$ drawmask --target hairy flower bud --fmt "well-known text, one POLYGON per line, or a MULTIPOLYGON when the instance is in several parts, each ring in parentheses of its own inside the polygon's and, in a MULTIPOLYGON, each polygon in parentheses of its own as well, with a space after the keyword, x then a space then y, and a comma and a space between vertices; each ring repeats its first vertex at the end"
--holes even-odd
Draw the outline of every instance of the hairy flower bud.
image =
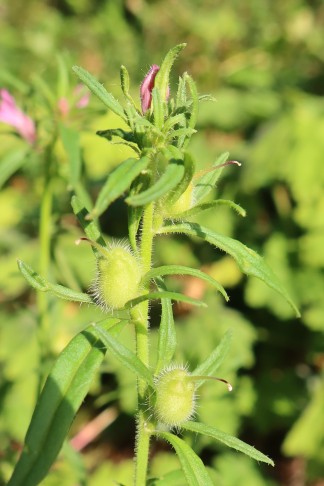
MULTIPOLYGON (((159 65, 153 64, 145 77, 141 85, 140 89, 140 93, 142 113, 144 114, 150 109, 152 100, 152 91, 155 84, 155 80, 156 76, 160 69, 159 65)), ((166 100, 169 96, 169 88, 166 94, 166 100)))

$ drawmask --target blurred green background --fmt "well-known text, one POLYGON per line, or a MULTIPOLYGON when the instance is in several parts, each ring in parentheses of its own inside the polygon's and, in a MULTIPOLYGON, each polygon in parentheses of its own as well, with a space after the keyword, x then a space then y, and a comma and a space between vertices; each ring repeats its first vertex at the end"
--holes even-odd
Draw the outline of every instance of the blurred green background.
MULTIPOLYGON (((273 470, 202 438, 192 438, 195 449, 212 469, 217 484, 227 486, 324 485, 324 334, 324 38, 324 4, 322 0, 180 0, 9 0, 0 1, 0 86, 9 90, 37 124, 39 136, 45 143, 59 116, 52 106, 78 84, 69 67, 78 63, 96 76, 120 100, 119 67, 124 64, 131 74, 133 98, 138 99, 139 84, 152 63, 158 64, 171 46, 185 41, 188 45, 174 66, 171 89, 176 89, 177 75, 186 70, 195 78, 200 93, 211 93, 218 101, 201 104, 198 129, 190 147, 200 169, 207 167, 224 151, 230 151, 230 159, 242 161, 242 166, 225 169, 216 191, 224 198, 232 198, 248 211, 244 220, 226 208, 204 213, 199 222, 237 239, 261 253, 280 277, 301 309, 302 319, 296 320, 284 300, 257 280, 244 280, 231 259, 205 245, 179 237, 156 242, 155 262, 188 264, 207 271, 227 287, 232 300, 225 306, 215 293, 191 280, 171 280, 168 284, 209 302, 207 311, 175 306, 179 346, 177 360, 193 366, 206 357, 230 326, 234 335, 231 353, 219 374, 235 385, 231 396, 218 385, 207 384, 202 389, 197 413, 201 420, 240 437, 272 457, 277 464, 273 470)), ((40 150, 24 156, 26 144, 13 135, 5 124, 0 124, 0 320, 0 483, 5 485, 14 464, 35 403, 38 353, 35 331, 37 319, 36 297, 16 269, 17 257, 38 268, 39 243, 38 239, 39 207, 43 186, 44 159, 40 150)), ((115 480, 128 484, 132 475, 132 450, 134 442, 135 379, 115 361, 108 360, 72 427, 71 438, 106 408, 112 412, 112 422, 79 455, 67 445, 48 478, 42 484, 47 486, 85 484, 90 486, 113 485, 115 480)), ((68 156, 61 141, 54 149, 57 167, 52 234, 51 280, 79 289, 87 289, 95 269, 90 248, 74 246, 74 240, 82 234, 70 210, 71 191, 66 179, 68 156)), ((94 200, 108 171, 129 155, 129 150, 95 137, 95 130, 119 126, 117 120, 92 97, 89 106, 64 122, 79 132, 82 151, 82 182, 94 200)), ((54 357, 77 331, 102 314, 88 307, 51 300, 51 347, 54 357)), ((118 200, 101 220, 103 231, 114 238, 126 236, 126 207, 118 200)), ((156 442, 152 448, 152 476, 179 467, 170 449, 156 442)), ((154 333, 160 310, 153 306, 152 327, 154 333)), ((132 336, 125 331, 123 340, 131 344, 132 336)))

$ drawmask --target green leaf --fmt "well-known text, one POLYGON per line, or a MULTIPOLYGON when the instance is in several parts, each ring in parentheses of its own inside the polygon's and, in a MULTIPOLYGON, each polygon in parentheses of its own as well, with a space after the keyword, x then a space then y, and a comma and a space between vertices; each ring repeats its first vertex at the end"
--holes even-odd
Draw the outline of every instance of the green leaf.
POLYGON ((177 56, 186 45, 187 44, 183 43, 176 46, 169 50, 162 63, 159 71, 156 76, 154 85, 160 90, 162 100, 167 99, 167 92, 169 85, 169 79, 170 73, 172 66, 175 61, 177 56))
POLYGON ((19 169, 21 168, 24 163, 28 160, 27 153, 28 155, 28 148, 19 149, 19 150, 15 149, 3 155, 0 161, 0 189, 4 185, 7 180, 19 169))
MULTIPOLYGON (((128 205, 128 227, 129 239, 132 247, 136 254, 138 249, 137 246, 137 235, 139 228, 143 212, 143 206, 132 206, 128 205)), ((130 191, 130 196, 137 194, 144 190, 146 190, 150 183, 150 177, 147 173, 145 174, 141 174, 136 179, 132 185, 130 191)))
POLYGON ((153 112, 154 116, 154 124, 158 130, 161 130, 163 126, 164 122, 164 102, 162 98, 160 92, 158 88, 154 87, 152 91, 153 112))
MULTIPOLYGON (((89 220, 89 213, 85 206, 79 198, 73 195, 71 202, 72 207, 74 212, 82 228, 85 232, 87 236, 90 240, 94 241, 104 247, 106 246, 106 242, 102 236, 100 231, 96 222, 89 220)), ((94 248, 92 248, 94 253, 97 254, 97 250, 94 248)))
POLYGON ((124 95, 132 105, 136 108, 136 105, 129 91, 130 89, 130 80, 128 71, 126 67, 122 65, 120 68, 120 73, 121 87, 124 95))
POLYGON ((268 286, 282 295, 291 306, 295 312, 297 317, 300 317, 300 312, 277 277, 264 261, 262 257, 252 250, 237 240, 231 238, 214 232, 196 223, 182 222, 161 228, 157 233, 184 233, 190 235, 199 237, 229 254, 234 258, 242 272, 250 276, 254 276, 265 282, 268 286))
POLYGON ((147 481, 147 485, 145 486, 178 486, 182 484, 183 482, 184 474, 183 476, 183 471, 181 469, 177 469, 164 474, 163 473, 163 477, 159 478, 151 478, 147 481))
POLYGON ((180 293, 167 291, 162 291, 158 292, 151 292, 140 296, 127 302, 124 309, 129 309, 135 306, 144 301, 148 300, 152 300, 166 298, 173 300, 187 303, 193 305, 201 307, 207 307, 206 303, 197 299, 192 298, 180 293))
POLYGON ((188 124, 189 129, 190 128, 194 128, 197 122, 199 106, 199 102, 197 89, 196 85, 191 76, 187 73, 184 74, 184 79, 188 86, 192 100, 191 112, 188 124))
POLYGON ((149 370, 139 358, 133 352, 123 345, 117 340, 111 336, 111 334, 101 327, 97 326, 94 326, 98 335, 109 351, 125 366, 131 371, 138 375, 146 382, 153 387, 153 378, 152 374, 149 370))
POLYGON ((83 293, 73 290, 61 285, 49 283, 46 279, 42 277, 29 266, 20 260, 17 260, 18 266, 20 271, 24 277, 32 287, 39 291, 49 292, 58 297, 66 300, 84 303, 93 304, 92 298, 87 294, 83 293))
POLYGON ((155 184, 151 186, 146 190, 138 194, 129 196, 126 200, 127 203, 132 206, 140 206, 145 205, 151 202, 160 198, 168 192, 170 191, 179 183, 183 176, 184 172, 184 168, 183 161, 175 159, 171 159, 165 171, 155 184))
POLYGON ((253 447, 249 445, 237 438, 223 432, 215 428, 201 423, 188 421, 182 424, 182 428, 189 431, 202 434, 215 439, 221 442, 229 447, 241 452, 258 461, 264 462, 270 465, 274 466, 274 462, 269 458, 265 455, 253 447))
POLYGON ((75 188, 78 182, 80 177, 81 167, 81 161, 80 138, 79 133, 75 130, 61 123, 59 126, 60 133, 63 146, 66 152, 67 153, 70 171, 69 176, 69 182, 72 188, 75 188))
POLYGON ((182 109, 185 107, 186 103, 186 97, 187 93, 186 88, 186 83, 184 77, 183 75, 183 77, 179 77, 178 90, 177 89, 176 102, 176 108, 177 110, 182 109))
POLYGON ((91 74, 81 67, 77 66, 73 66, 73 70, 80 79, 100 100, 112 111, 119 116, 125 121, 127 121, 123 108, 117 100, 113 96, 113 95, 106 90, 103 85, 98 82, 91 74))
MULTIPOLYGON (((67 435, 76 413, 88 392, 92 381, 104 357, 105 349, 103 342, 96 335, 92 325, 74 337, 61 353, 57 359, 46 381, 35 408, 27 433, 23 450, 7 486, 36 486, 46 475, 57 456, 67 435)), ((116 331, 118 326, 116 319, 107 319, 107 328, 115 326, 116 331)))
MULTIPOLYGON (((172 308, 172 304, 171 299, 163 298, 161 300, 162 311, 161 320, 159 328, 158 339, 158 353, 155 374, 158 374, 161 370, 169 365, 173 357, 176 347, 176 333, 173 314, 172 308)), ((160 291, 167 291, 166 287, 162 279, 158 279, 157 283, 160 291)))
MULTIPOLYGON (((215 187, 217 181, 222 173, 223 167, 213 170, 204 174, 196 181, 193 194, 193 198, 197 205, 203 198, 204 198, 208 195, 211 190, 215 187)), ((226 162, 229 156, 229 152, 225 152, 219 156, 213 166, 214 167, 221 165, 226 162)))
POLYGON ((167 119, 164 124, 163 128, 163 132, 166 133, 167 133, 176 125, 178 125, 182 127, 185 127, 186 123, 186 119, 184 114, 183 113, 167 118, 167 119))
MULTIPOLYGON (((192 375, 201 376, 213 376, 215 372, 220 366, 225 358, 227 354, 229 349, 232 336, 231 330, 227 330, 221 341, 218 345, 212 352, 206 360, 196 367, 196 368, 192 373, 192 375)), ((202 380, 196 383, 198 388, 207 380, 202 380)))
POLYGON ((160 276, 169 275, 190 275, 204 280, 216 288, 224 297, 227 302, 229 298, 225 290, 221 285, 221 284, 207 274, 197 269, 192 268, 179 265, 168 265, 154 268, 144 275, 142 279, 142 283, 144 284, 150 280, 160 276))
POLYGON ((94 209, 91 212, 89 217, 92 219, 99 216, 107 209, 109 205, 126 191, 130 186, 133 181, 148 165, 150 161, 149 157, 145 156, 140 159, 130 158, 124 161, 109 174, 106 181, 97 198, 94 209))
POLYGON ((189 153, 185 152, 184 157, 184 174, 182 179, 172 192, 168 198, 167 202, 168 206, 172 206, 180 197, 186 190, 191 182, 194 174, 195 168, 195 164, 193 159, 189 153))
POLYGON ((230 200, 218 199, 213 201, 200 204, 194 206, 188 210, 181 213, 179 213, 179 218, 188 218, 196 215, 203 211, 211 209, 219 205, 227 206, 236 211, 240 216, 244 217, 246 216, 246 212, 242 207, 230 200))
POLYGON ((189 486, 214 486, 208 474, 202 461, 185 441, 180 438, 168 432, 157 432, 154 434, 170 443, 175 450, 181 464, 181 466, 189 486))

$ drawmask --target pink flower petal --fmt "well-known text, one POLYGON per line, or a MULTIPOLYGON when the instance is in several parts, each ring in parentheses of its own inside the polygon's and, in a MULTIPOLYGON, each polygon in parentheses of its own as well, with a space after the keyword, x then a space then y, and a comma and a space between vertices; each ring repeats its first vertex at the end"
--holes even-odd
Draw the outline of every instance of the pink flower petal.
POLYGON ((160 68, 159 66, 154 64, 152 66, 142 82, 140 89, 141 105, 143 115, 144 114, 148 111, 151 105, 152 97, 152 91, 154 86, 155 80, 155 78, 160 68))
POLYGON ((0 121, 9 125, 15 128, 18 133, 27 141, 32 144, 36 141, 36 130, 34 122, 31 118, 19 109, 16 104, 14 99, 7 90, 1 88, 0 93, 0 121))

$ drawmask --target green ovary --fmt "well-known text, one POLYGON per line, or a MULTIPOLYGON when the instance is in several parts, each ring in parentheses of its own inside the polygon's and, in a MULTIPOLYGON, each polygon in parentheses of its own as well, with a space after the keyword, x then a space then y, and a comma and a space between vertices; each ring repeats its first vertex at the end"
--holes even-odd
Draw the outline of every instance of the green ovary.
POLYGON ((182 369, 175 369, 165 373, 159 379, 156 386, 156 397, 155 408, 158 419, 165 424, 169 426, 175 426, 179 425, 191 417, 195 408, 195 388, 193 382, 188 379, 188 373, 182 369))
POLYGON ((135 257, 127 250, 123 248, 114 248, 109 251, 105 257, 98 260, 97 294, 102 304, 112 309, 121 309, 130 300, 139 295, 139 286, 141 278, 141 269, 135 257))

